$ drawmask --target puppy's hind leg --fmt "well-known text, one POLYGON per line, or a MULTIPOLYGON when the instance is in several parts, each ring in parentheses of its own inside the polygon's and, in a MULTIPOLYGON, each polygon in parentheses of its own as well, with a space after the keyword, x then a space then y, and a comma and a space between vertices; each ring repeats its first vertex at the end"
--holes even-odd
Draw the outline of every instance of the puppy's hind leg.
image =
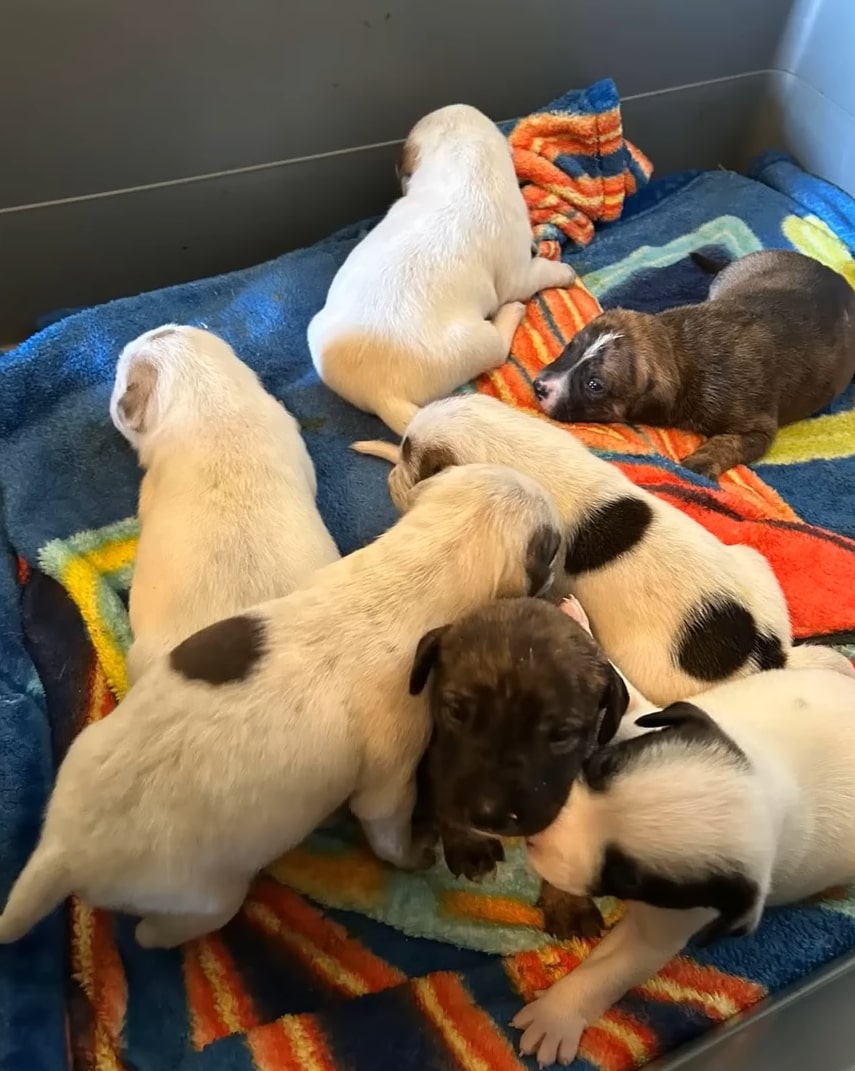
POLYGON ((521 279, 516 295, 521 300, 526 301, 543 290, 554 288, 569 288, 575 284, 577 277, 575 270, 567 264, 559 260, 551 260, 541 257, 534 257, 531 262, 527 272, 521 279))
POLYGON ((694 472, 714 480, 730 469, 738 465, 747 465, 760 459, 768 451, 775 434, 776 426, 758 428, 745 432, 723 434, 711 437, 694 452, 681 462, 683 466, 694 472))
POLYGON ((519 302, 511 302, 500 307, 492 319, 453 327, 452 345, 458 354, 458 362, 455 368, 456 383, 447 383, 444 393, 448 393, 477 376, 495 369, 502 365, 509 355, 514 335, 525 315, 525 306, 519 302))
POLYGON ((211 901, 210 910, 204 913, 188 914, 149 914, 138 923, 135 932, 137 943, 144 948, 171 948, 216 931, 228 923, 239 911, 245 898, 248 886, 245 881, 208 890, 211 901))

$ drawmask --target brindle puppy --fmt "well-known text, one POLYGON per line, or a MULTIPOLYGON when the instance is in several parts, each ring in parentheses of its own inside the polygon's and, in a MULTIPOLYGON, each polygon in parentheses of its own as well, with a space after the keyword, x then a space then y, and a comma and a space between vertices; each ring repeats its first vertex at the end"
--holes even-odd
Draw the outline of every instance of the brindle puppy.
MULTIPOLYGON (((490 874, 505 856, 499 837, 528 837, 547 828, 557 817, 586 758, 614 735, 630 698, 622 680, 584 629, 550 602, 531 598, 497 600, 453 625, 431 630, 418 644, 409 687, 414 696, 428 685, 434 733, 421 770, 420 786, 430 799, 419 808, 422 818, 430 812, 438 826, 447 865, 454 875, 476 880, 490 874)), ((540 900, 546 929, 561 936, 598 934, 603 922, 592 900, 571 897, 543 887, 540 900)))
POLYGON ((805 418, 822 409, 846 388, 855 373, 855 292, 842 276, 804 255, 783 250, 753 253, 724 266, 697 254, 692 257, 704 270, 718 272, 706 302, 679 307, 653 315, 622 309, 608 310, 585 327, 533 383, 542 410, 554 419, 569 422, 627 422, 686 429, 710 437, 682 463, 691 470, 714 479, 735 465, 753 463, 767 452, 779 427, 805 418))

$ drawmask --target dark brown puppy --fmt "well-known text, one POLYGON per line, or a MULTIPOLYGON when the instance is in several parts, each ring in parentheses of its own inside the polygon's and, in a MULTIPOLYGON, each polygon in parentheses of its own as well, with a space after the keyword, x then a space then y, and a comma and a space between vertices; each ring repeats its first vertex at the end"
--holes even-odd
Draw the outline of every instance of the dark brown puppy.
MULTIPOLYGON (((417 695, 428 685, 434 733, 422 767, 421 787, 430 800, 419 809, 430 812, 438 825, 446 862, 453 874, 476 880, 490 874, 505 855, 499 837, 528 837, 547 828, 558 815, 583 764, 593 751, 613 737, 629 701, 626 686, 587 632, 550 602, 532 598, 498 600, 452 625, 432 630, 419 643, 411 673, 410 692, 417 695)), ((547 929, 562 934, 598 932, 602 921, 593 902, 544 889, 541 898, 547 929)))
MULTIPOLYGON (((822 409, 846 388, 855 373, 855 292, 843 277, 810 258, 789 250, 752 253, 727 265, 715 277, 706 303, 675 308, 653 315, 622 309, 608 310, 585 327, 533 384, 542 410, 556 420, 571 422, 629 422, 686 429, 710 437, 682 463, 694 471, 714 479, 731 467, 756 461, 767 451, 779 427, 807 417, 822 409)), ((705 271, 720 267, 703 256, 692 256, 705 271)))

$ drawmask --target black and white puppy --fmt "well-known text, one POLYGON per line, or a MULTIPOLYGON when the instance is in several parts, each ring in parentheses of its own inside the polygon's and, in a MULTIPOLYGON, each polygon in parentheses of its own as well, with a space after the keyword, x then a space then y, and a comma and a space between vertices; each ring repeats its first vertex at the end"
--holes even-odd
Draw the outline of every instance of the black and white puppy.
POLYGON ((564 429, 483 395, 472 394, 445 399, 422 408, 410 423, 399 448, 380 443, 355 443, 355 449, 396 462, 389 476, 390 493, 399 509, 405 508, 409 488, 447 467, 479 461, 508 464, 540 481, 553 494, 566 529, 567 549, 564 563, 567 589, 577 596, 588 612, 594 635, 608 656, 637 688, 652 701, 662 704, 685 698, 718 683, 764 669, 814 664, 813 648, 791 648, 791 632, 785 597, 767 560, 752 547, 726 545, 684 513, 633 484, 617 467, 596 456, 564 429))
POLYGON ((693 699, 635 719, 641 729, 662 728, 609 745, 589 759, 554 824, 528 842, 529 861, 541 876, 557 888, 581 896, 613 895, 628 901, 626 914, 581 965, 526 1006, 513 1021, 523 1031, 521 1051, 536 1054, 541 1064, 573 1061, 583 1032, 631 988, 651 978, 698 933, 703 940, 753 932, 766 905, 794 902, 855 878, 855 674, 845 657, 826 651, 827 669, 778 670, 731 682, 693 699))

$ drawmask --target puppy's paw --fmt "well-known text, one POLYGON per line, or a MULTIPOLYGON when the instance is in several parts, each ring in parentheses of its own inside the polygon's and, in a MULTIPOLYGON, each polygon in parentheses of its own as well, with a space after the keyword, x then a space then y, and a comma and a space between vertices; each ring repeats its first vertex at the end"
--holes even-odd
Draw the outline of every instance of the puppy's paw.
POLYGON ((435 832, 426 833, 414 837, 411 849, 408 869, 415 871, 427 870, 434 866, 437 860, 437 854, 436 850, 437 838, 435 832))
POLYGON ((575 896, 561 892, 544 883, 537 905, 543 911, 544 931, 561 940, 577 937, 594 938, 599 937, 604 928, 604 922, 601 914, 594 901, 587 897, 575 896))
POLYGON ((481 881, 495 874, 497 864, 504 861, 504 849, 501 841, 490 838, 474 837, 456 839, 452 842, 445 840, 443 845, 446 864, 451 873, 456 877, 463 877, 471 881, 481 881))
POLYGON ((525 1006, 512 1020, 511 1025, 523 1031, 520 1043, 520 1054, 525 1055, 535 1055, 541 1067, 557 1064, 568 1065, 575 1059, 587 1023, 569 1007, 554 988, 538 994, 537 999, 525 1006))
POLYGON ((701 449, 681 460, 680 464, 685 468, 714 482, 718 480, 722 472, 720 463, 701 449))

